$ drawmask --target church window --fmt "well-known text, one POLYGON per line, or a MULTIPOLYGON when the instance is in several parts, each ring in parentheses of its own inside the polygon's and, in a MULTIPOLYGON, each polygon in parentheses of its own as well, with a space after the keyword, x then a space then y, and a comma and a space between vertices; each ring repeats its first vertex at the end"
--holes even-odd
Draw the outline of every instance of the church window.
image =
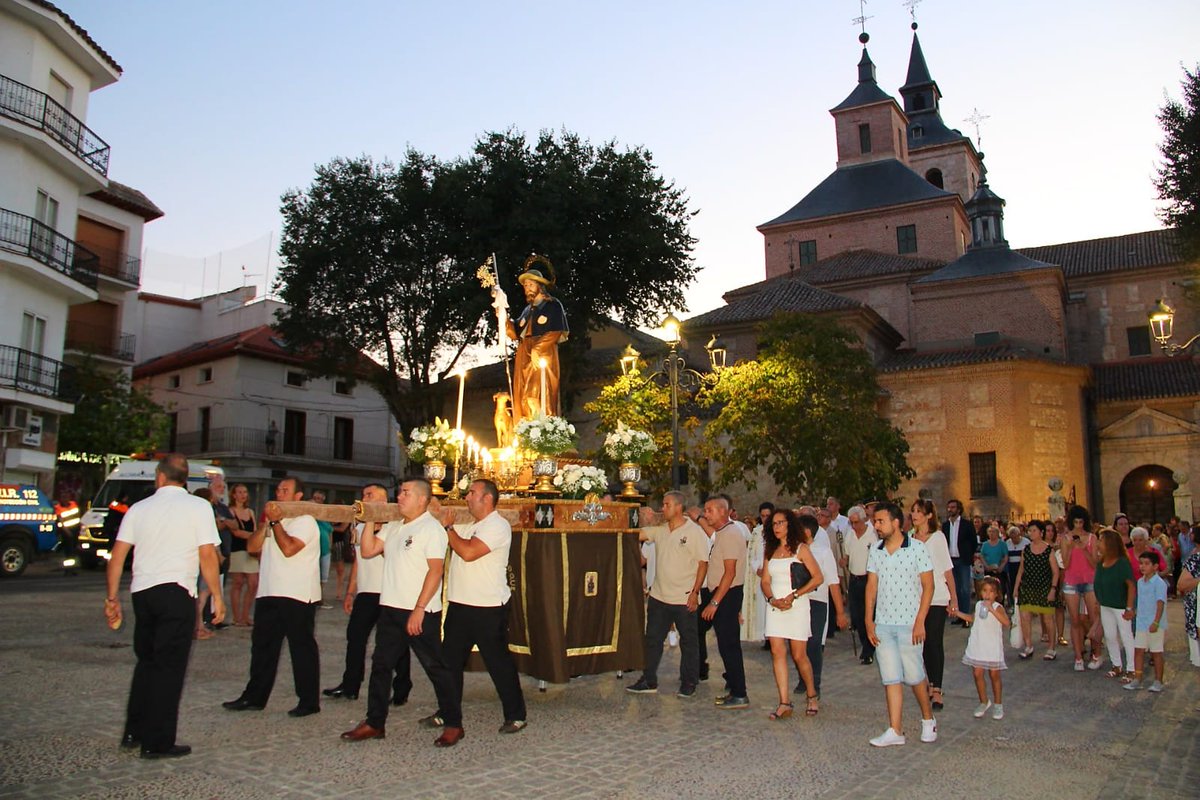
POLYGON ((911 138, 915 140, 923 138, 923 126, 917 125, 912 127, 911 132, 911 138))
POLYGON ((978 347, 984 347, 999 344, 1001 340, 1001 336, 999 331, 987 331, 983 332, 978 332, 974 333, 974 344, 978 347))
POLYGON ((905 225, 896 227, 898 254, 916 253, 918 248, 917 244, 916 225, 905 225))
POLYGON ((1149 325, 1143 324, 1136 326, 1127 328, 1127 338, 1130 357, 1143 356, 1149 356, 1152 352, 1149 325))
POLYGON ((995 451, 979 453, 969 453, 970 493, 971 498, 983 498, 996 497, 998 493, 998 485, 996 469, 996 455, 995 451))
POLYGON ((872 149, 871 134, 869 124, 860 124, 859 129, 860 149, 861 153, 870 153, 872 149))
POLYGON ((944 189, 944 180, 943 175, 940 169, 935 168, 928 170, 925 175, 926 181, 940 189, 944 189))
POLYGON ((817 245, 816 240, 807 240, 799 243, 799 261, 800 265, 808 265, 816 263, 817 259, 817 245))
POLYGON ((924 94, 917 94, 913 96, 912 106, 913 110, 923 110, 926 106, 924 94))

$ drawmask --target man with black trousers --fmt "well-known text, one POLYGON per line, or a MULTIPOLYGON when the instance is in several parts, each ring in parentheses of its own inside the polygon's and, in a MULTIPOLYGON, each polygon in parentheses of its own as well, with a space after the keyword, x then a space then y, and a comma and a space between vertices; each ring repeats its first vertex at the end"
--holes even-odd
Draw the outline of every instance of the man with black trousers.
MULTIPOLYGON (((947 518, 942 525, 942 532, 946 537, 952 561, 957 607, 961 609, 972 608, 970 601, 972 588, 971 572, 979 543, 978 536, 972 521, 962 516, 963 508, 961 501, 955 499, 947 500, 947 518)), ((952 624, 964 624, 959 620, 953 620, 952 624)))
POLYGON ((447 534, 443 526, 429 511, 433 490, 425 478, 411 478, 402 483, 396 502, 403 520, 388 522, 376 535, 373 524, 364 527, 360 553, 368 560, 382 555, 384 569, 366 719, 353 729, 342 734, 342 740, 355 741, 384 738, 394 669, 402 654, 411 650, 415 654, 433 685, 439 706, 437 714, 444 720, 444 731, 434 742, 439 747, 453 746, 463 737, 460 702, 455 696, 454 680, 443 659, 441 640, 442 581, 447 544, 447 534))
POLYGON ((189 755, 191 747, 176 743, 178 712, 196 621, 195 597, 198 571, 212 589, 213 619, 217 624, 224 618, 225 608, 218 577, 218 536, 210 503, 186 492, 188 465, 185 457, 173 452, 162 458, 155 470, 156 493, 130 507, 122 521, 107 568, 107 592, 104 608, 108 626, 115 631, 122 625, 123 615, 118 593, 127 554, 136 546, 137 553, 131 587, 135 618, 134 649, 137 659, 129 696, 122 747, 139 747, 143 758, 171 758, 189 755))
MULTIPOLYGON (((454 509, 444 509, 442 518, 452 552, 447 591, 448 604, 444 629, 443 652, 454 679, 455 707, 461 707, 464 671, 472 646, 477 646, 502 703, 504 721, 498 732, 509 734, 520 732, 527 726, 526 707, 518 673, 507 643, 508 605, 511 594, 507 579, 507 570, 512 536, 511 525, 496 511, 500 493, 493 481, 483 479, 472 482, 465 498, 468 510, 474 521, 460 534, 453 524, 454 509)), ((422 721, 429 726, 452 722, 436 716, 422 721)))
MULTIPOLYGON (((267 523, 249 538, 246 548, 250 554, 261 553, 260 579, 255 606, 249 680, 240 697, 222 704, 229 711, 263 710, 273 689, 283 640, 288 642, 298 703, 288 714, 293 717, 303 717, 320 712, 319 653, 314 633, 316 608, 321 601, 319 566, 320 532, 312 515, 284 518, 278 508, 268 503, 265 513, 267 523)), ((300 501, 304 496, 304 486, 299 478, 288 476, 278 482, 275 498, 279 502, 300 501)))
POLYGON ((874 663, 875 646, 871 642, 866 632, 865 592, 868 579, 867 569, 870 550, 879 540, 862 504, 849 508, 847 515, 851 531, 844 539, 844 550, 843 563, 849 575, 848 588, 851 622, 860 639, 861 645, 860 663, 867 666, 874 663))
POLYGON ((718 495, 705 502, 704 515, 714 533, 706 579, 710 594, 706 605, 701 613, 701 618, 710 623, 716 634, 718 649, 724 665, 727 693, 715 699, 715 706, 728 710, 749 708, 740 635, 739 614, 741 609, 746 566, 747 542, 741 533, 732 523, 728 501, 718 495))

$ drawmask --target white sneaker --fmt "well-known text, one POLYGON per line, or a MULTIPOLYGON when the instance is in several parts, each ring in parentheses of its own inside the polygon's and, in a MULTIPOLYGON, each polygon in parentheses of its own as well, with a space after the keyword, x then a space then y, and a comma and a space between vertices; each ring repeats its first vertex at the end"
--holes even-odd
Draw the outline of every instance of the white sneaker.
POLYGON ((931 718, 927 720, 922 719, 922 723, 921 741, 927 743, 935 742, 937 738, 937 726, 936 719, 931 718))
POLYGON ((992 704, 989 702, 984 702, 979 704, 973 712, 973 716, 978 719, 984 717, 992 704))
POLYGON ((1141 681, 1135 679, 1124 685, 1122 688, 1126 690, 1133 691, 1142 688, 1141 681))
POLYGON ((1079 672, 1085 671, 1084 661, 1081 659, 1077 659, 1074 663, 1074 671, 1079 672))
POLYGON ((1003 704, 995 704, 993 708, 993 712, 992 717, 995 720, 1002 720, 1004 716, 1003 704))
POLYGON ((906 744, 906 738, 903 734, 896 733, 890 726, 883 734, 870 740, 871 745, 877 747, 886 747, 906 744))
POLYGON ((1147 687, 1147 691, 1152 692, 1158 693, 1163 691, 1165 687, 1163 683, 1157 680, 1155 680, 1151 685, 1147 687))

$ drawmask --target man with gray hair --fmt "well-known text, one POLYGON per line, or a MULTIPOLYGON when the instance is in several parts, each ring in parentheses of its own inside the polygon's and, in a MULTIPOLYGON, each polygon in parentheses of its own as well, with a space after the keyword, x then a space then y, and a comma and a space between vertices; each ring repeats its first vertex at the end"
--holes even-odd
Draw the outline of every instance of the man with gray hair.
POLYGON ((708 541, 702 529, 684 514, 685 498, 681 492, 671 491, 664 495, 662 512, 665 525, 640 528, 640 540, 654 542, 656 553, 656 569, 648 600, 645 637, 645 663, 642 678, 625 689, 632 693, 656 693, 658 688, 657 669, 662 657, 663 642, 672 624, 680 634, 680 684, 677 696, 685 699, 694 697, 699 677, 699 656, 697 615, 701 590, 708 568, 708 541))
POLYGON ((722 709, 744 709, 749 707, 738 618, 741 609, 746 566, 747 541, 731 523, 728 501, 720 497, 712 497, 705 503, 704 516, 713 530, 713 544, 710 553, 706 582, 711 595, 707 605, 701 613, 701 619, 711 623, 716 633, 718 647, 725 669, 727 693, 717 698, 715 704, 722 709))
POLYGON ((860 640, 861 646, 860 662, 865 666, 874 663, 875 648, 866 632, 865 594, 868 577, 867 566, 870 550, 880 541, 863 506, 855 505, 848 510, 847 516, 851 529, 850 535, 845 538, 843 564, 848 573, 848 588, 851 623, 860 640))

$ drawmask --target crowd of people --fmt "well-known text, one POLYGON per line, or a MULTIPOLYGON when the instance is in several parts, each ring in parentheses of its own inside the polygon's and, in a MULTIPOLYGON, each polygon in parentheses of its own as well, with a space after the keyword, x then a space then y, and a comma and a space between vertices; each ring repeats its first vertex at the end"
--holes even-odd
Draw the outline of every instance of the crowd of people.
POLYGON ((923 742, 937 740, 936 711, 944 710, 945 634, 947 623, 971 628, 961 662, 971 669, 980 702, 972 715, 1002 721, 1006 639, 1020 659, 1033 659, 1039 635, 1045 662, 1056 661, 1061 647, 1074 655, 1074 671, 1099 670, 1109 658, 1107 676, 1127 690, 1163 691, 1163 655, 1169 597, 1183 597, 1190 662, 1200 669, 1195 610, 1200 563, 1200 528, 1174 517, 1165 524, 1135 526, 1121 513, 1107 526, 1094 523, 1086 509, 1076 505, 1058 519, 1011 521, 965 516, 962 502, 949 499, 941 521, 934 501, 922 497, 904 508, 886 501, 851 506, 843 517, 838 499, 790 509, 762 502, 753 530, 740 523, 728 495, 713 496, 701 507, 688 508, 683 494, 671 491, 663 500, 663 525, 641 530, 648 597, 644 674, 626 690, 636 694, 656 694, 664 643, 680 648, 679 698, 694 698, 697 684, 708 679, 706 633, 713 628, 724 669, 724 690, 714 701, 723 710, 749 708, 741 642, 762 640, 770 652, 778 702, 768 719, 781 720, 793 715, 789 660, 795 667, 807 717, 819 714, 823 648, 828 637, 851 627, 861 665, 876 665, 885 688, 888 728, 870 744, 881 747, 906 743, 902 725, 903 685, 910 686, 921 713, 923 742))

